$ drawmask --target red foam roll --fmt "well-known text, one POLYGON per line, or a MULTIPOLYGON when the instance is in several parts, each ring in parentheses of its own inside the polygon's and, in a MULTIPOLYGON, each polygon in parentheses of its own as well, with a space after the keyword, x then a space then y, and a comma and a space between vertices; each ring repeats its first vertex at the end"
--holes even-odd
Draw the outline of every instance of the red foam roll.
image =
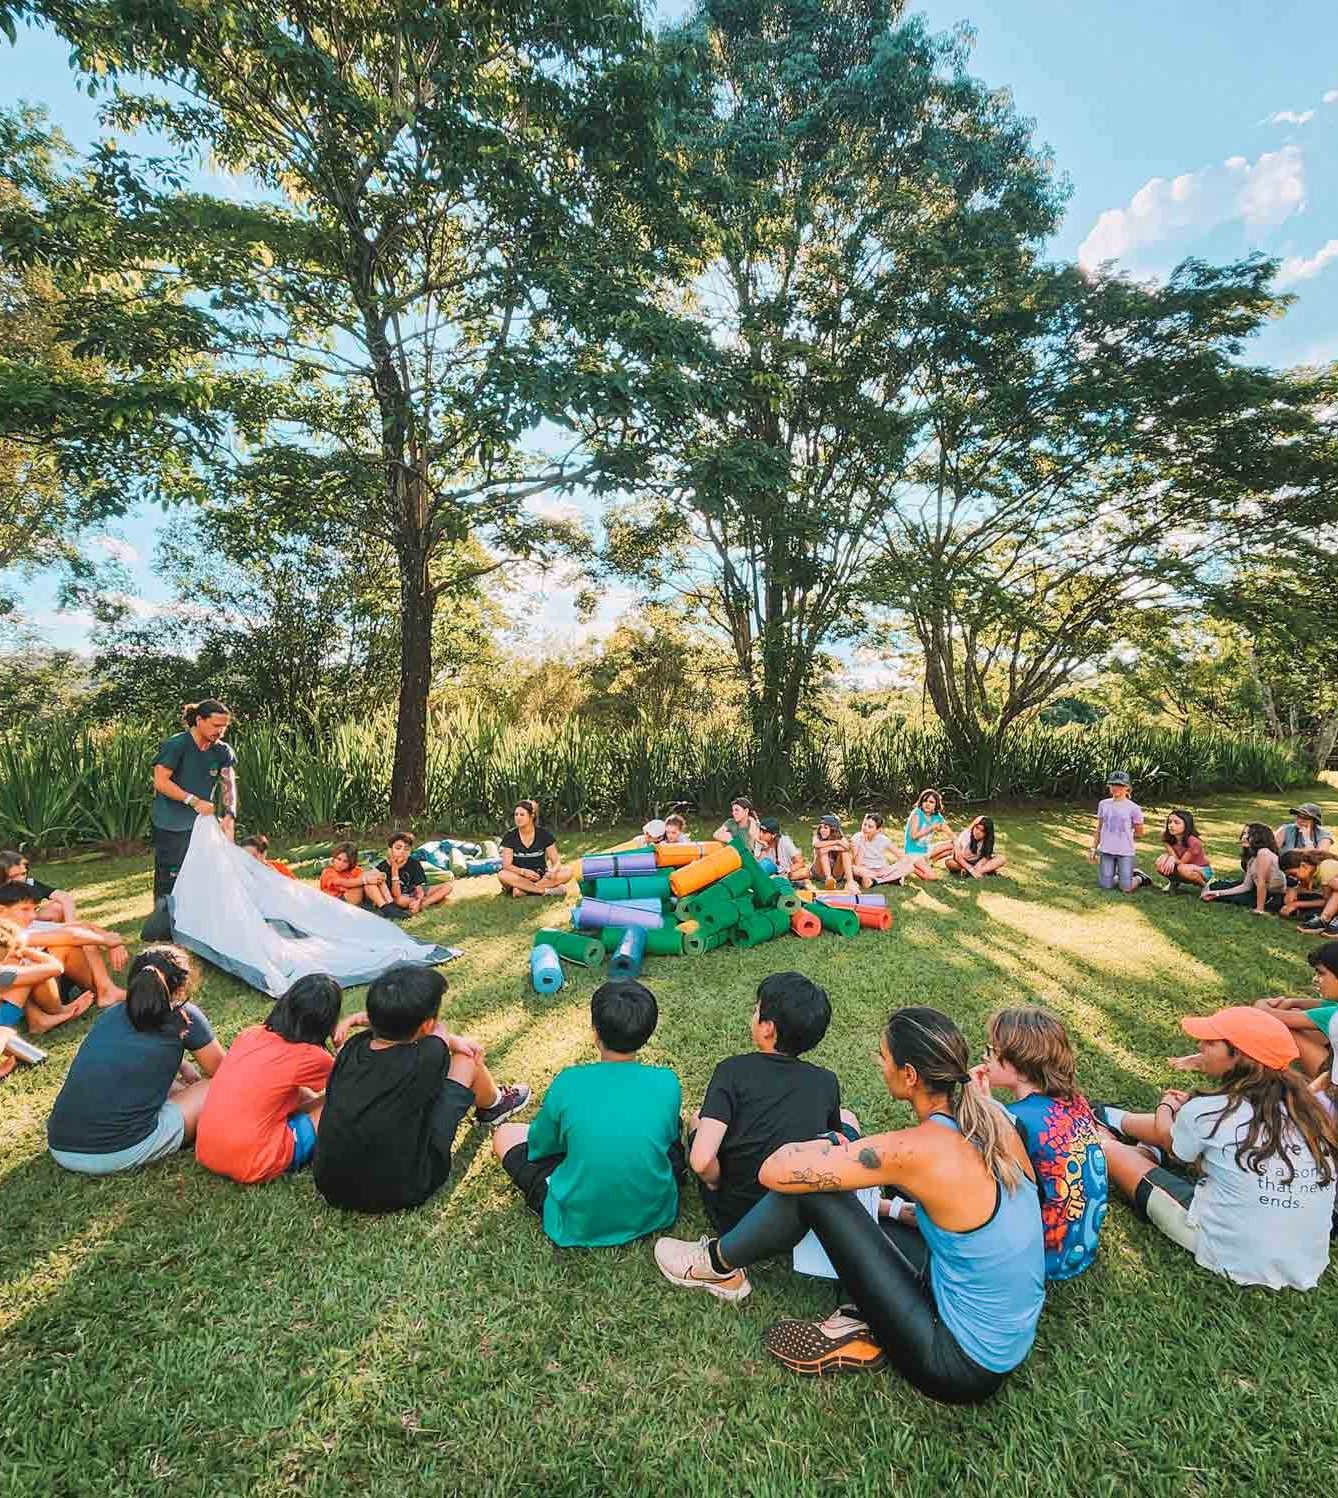
POLYGON ((791 913, 790 926, 792 931, 797 937, 806 938, 816 937, 821 934, 822 928, 819 918, 807 909, 801 907, 791 913))

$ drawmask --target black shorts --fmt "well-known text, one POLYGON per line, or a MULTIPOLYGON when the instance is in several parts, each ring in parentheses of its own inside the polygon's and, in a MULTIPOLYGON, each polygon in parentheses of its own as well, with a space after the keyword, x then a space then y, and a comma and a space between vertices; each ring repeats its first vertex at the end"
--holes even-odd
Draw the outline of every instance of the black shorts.
POLYGON ((530 1160, 527 1141, 522 1140, 512 1147, 501 1160, 502 1167, 531 1210, 542 1219, 547 1192, 548 1178, 565 1159, 565 1155, 553 1155, 530 1160))
POLYGON ((1147 1202, 1151 1193, 1155 1188, 1164 1191, 1186 1209, 1192 1204, 1196 1189, 1195 1183, 1186 1176, 1163 1166, 1155 1166, 1139 1181, 1135 1191, 1134 1206, 1141 1217, 1148 1219, 1147 1202))

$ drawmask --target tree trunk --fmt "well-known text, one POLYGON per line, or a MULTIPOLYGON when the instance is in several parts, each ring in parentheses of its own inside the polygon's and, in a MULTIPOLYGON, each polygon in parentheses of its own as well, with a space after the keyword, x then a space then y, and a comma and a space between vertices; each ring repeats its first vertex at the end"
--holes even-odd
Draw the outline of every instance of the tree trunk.
POLYGON ((391 812, 393 820, 406 821, 421 814, 426 808, 426 743, 429 693, 432 675, 432 630, 435 599, 425 565, 416 559, 401 557, 401 660, 396 739, 391 784, 391 812))
POLYGON ((1317 774, 1325 771, 1338 743, 1338 712, 1322 714, 1316 734, 1313 750, 1313 764, 1317 774))

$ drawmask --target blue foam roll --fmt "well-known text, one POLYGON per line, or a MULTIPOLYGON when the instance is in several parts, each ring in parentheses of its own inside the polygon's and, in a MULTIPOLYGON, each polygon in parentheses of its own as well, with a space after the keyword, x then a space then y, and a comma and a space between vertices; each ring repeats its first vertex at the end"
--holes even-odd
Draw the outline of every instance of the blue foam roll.
POLYGON ((647 937, 645 930, 639 927, 630 927, 623 931, 620 939, 609 959, 609 973, 612 978, 633 978, 638 977, 645 954, 647 937))
POLYGON ((615 861, 618 877, 636 876, 656 873, 658 869, 654 850, 648 850, 616 855, 615 861))
POLYGON ((534 989, 541 994, 550 994, 562 989, 564 982, 564 977, 559 956, 554 947, 545 943, 533 946, 530 955, 531 978, 534 989))
POLYGON ((759 868, 768 876, 777 874, 779 872, 776 863, 771 858, 763 857, 756 860, 759 868))
POLYGON ((666 921, 657 901, 647 902, 654 908, 642 909, 633 904, 624 904, 585 898, 573 907, 570 918, 572 927, 577 930, 599 930, 606 926, 628 927, 635 926, 656 929, 662 928, 666 921))
POLYGON ((605 854, 592 854, 581 858, 581 871, 583 879, 592 879, 616 877, 616 868, 614 856, 605 854))
POLYGON ((501 859, 466 859, 466 876, 473 877, 497 874, 502 866, 501 859))

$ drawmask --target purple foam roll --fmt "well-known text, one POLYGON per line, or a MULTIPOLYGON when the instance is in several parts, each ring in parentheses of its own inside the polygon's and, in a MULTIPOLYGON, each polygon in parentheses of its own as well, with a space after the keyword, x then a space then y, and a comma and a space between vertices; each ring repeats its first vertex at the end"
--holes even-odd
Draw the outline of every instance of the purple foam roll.
POLYGON ((653 874, 658 871, 654 850, 648 850, 616 855, 615 860, 618 877, 648 874, 653 874))
POLYGON ((887 900, 885 895, 874 893, 862 893, 855 895, 843 892, 820 892, 816 898, 824 903, 849 907, 860 906, 880 908, 886 908, 887 900))
POLYGON ((587 898, 580 901, 572 910, 570 919, 572 927, 577 930, 596 930, 606 926, 641 927, 648 929, 661 929, 666 922, 657 902, 651 902, 657 907, 653 910, 641 909, 634 905, 587 898))
POLYGON ((645 896, 632 897, 618 897, 606 900, 608 904, 618 907, 629 907, 635 909, 654 911, 663 911, 663 902, 661 898, 645 896))
POLYGON ((606 854, 592 854, 581 858, 581 871, 583 879, 611 878, 616 876, 615 856, 606 854))

